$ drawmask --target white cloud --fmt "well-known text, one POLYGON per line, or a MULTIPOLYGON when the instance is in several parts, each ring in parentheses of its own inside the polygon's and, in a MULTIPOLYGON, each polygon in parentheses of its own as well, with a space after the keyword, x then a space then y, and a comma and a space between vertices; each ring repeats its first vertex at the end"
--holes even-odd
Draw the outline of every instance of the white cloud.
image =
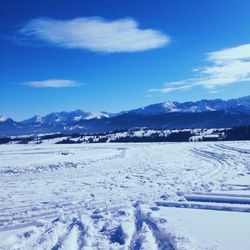
MULTIPOLYGON (((187 79, 175 82, 171 82, 165 83, 165 87, 157 89, 153 89, 153 91, 156 91, 164 93, 173 91, 178 90, 185 90, 193 87, 200 86, 207 89, 212 90, 216 89, 217 87, 229 85, 235 83, 247 82, 250 81, 250 44, 247 44, 236 47, 222 50, 214 52, 208 53, 206 59, 209 65, 193 69, 194 77, 187 79)), ((152 91, 152 89, 147 91, 152 91)))
POLYGON ((208 59, 214 61, 229 60, 246 59, 250 59, 250 44, 247 44, 223 50, 220 51, 214 52, 208 54, 208 59))
POLYGON ((51 80, 37 81, 30 81, 23 83, 25 85, 37 88, 58 88, 75 87, 81 85, 81 84, 75 81, 71 80, 67 80, 53 79, 49 79, 51 80))
POLYGON ((24 25, 24 27, 19 30, 19 35, 23 38, 43 41, 63 48, 70 48, 87 49, 92 51, 112 53, 117 52, 138 52, 161 47, 169 43, 170 39, 169 37, 159 31, 151 29, 142 29, 138 28, 138 24, 133 18, 120 19, 112 21, 107 21, 99 17, 85 18, 81 17, 69 20, 58 20, 46 18, 40 18, 31 20, 24 25))
MULTIPOLYGON (((175 90, 186 90, 190 88, 190 86, 188 85, 180 85, 182 86, 174 87, 167 87, 160 89, 159 88, 157 89, 158 88, 153 89, 149 89, 148 92, 159 92, 166 93, 171 92, 175 90)), ((178 83, 177 81, 176 83, 178 83)), ((172 84, 173 86, 173 83, 172 84)))

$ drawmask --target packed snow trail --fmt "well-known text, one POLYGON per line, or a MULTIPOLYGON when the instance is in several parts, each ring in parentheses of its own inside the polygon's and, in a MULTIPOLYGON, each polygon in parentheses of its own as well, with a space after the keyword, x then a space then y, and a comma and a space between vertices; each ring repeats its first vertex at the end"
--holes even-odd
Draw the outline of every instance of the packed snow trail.
MULTIPOLYGON (((131 250, 144 249, 210 249, 210 242, 200 244, 199 239, 204 237, 198 233, 194 235, 186 225, 176 226, 183 218, 172 220, 173 216, 163 212, 173 210, 182 211, 192 209, 191 213, 203 215, 200 210, 205 212, 210 216, 215 216, 219 213, 228 213, 233 210, 232 217, 239 218, 239 231, 248 229, 248 221, 250 209, 250 142, 210 142, 206 143, 170 143, 118 144, 42 145, 0 145, 0 188, 5 191, 0 194, 0 249, 127 249, 131 250)), ((217 249, 227 249, 227 244, 219 239, 217 249)), ((249 249, 245 242, 241 242, 241 249, 249 249)), ((218 226, 223 229, 225 223, 218 226)), ((196 232, 203 232, 201 228, 196 232)))

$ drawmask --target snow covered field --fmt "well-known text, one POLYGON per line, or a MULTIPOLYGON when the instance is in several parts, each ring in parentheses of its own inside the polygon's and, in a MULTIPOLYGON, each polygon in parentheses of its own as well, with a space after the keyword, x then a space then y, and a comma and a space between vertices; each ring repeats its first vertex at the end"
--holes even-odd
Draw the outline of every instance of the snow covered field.
POLYGON ((233 249, 250 250, 250 141, 240 142, 165 143, 131 144, 93 144, 61 145, 46 144, 34 145, 0 145, 0 249, 101 249, 148 249, 220 249, 229 250, 233 249))

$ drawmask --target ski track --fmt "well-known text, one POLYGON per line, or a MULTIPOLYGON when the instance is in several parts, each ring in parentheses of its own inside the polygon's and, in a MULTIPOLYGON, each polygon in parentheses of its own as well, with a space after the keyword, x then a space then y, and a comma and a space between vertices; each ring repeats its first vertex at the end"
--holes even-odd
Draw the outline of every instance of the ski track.
MULTIPOLYGON (((2 191, 0 198, 0 249, 49 249, 53 250, 64 249, 125 249, 134 250, 145 249, 178 250, 178 232, 173 232, 166 218, 153 218, 153 214, 164 207, 187 208, 221 211, 250 212, 250 185, 246 183, 232 184, 231 180, 250 175, 250 146, 245 142, 209 142, 202 143, 103 144, 95 145, 10 145, 0 146, 0 187, 2 191), (232 192, 224 195, 220 192, 232 192), (233 193, 240 190, 239 194, 233 193)), ((191 249, 183 245, 181 249, 191 249)))

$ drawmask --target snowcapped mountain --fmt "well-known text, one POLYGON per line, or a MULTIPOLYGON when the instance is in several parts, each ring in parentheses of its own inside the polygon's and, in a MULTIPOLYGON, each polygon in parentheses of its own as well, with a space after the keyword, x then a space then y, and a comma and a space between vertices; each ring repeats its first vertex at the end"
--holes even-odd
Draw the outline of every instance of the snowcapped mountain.
POLYGON ((182 103, 169 101, 162 103, 154 104, 141 108, 132 110, 126 113, 131 113, 143 115, 155 115, 173 112, 190 112, 194 113, 199 112, 220 111, 231 112, 239 112, 250 113, 250 96, 246 96, 248 97, 244 97, 236 99, 231 99, 227 101, 219 99, 211 100, 202 100, 194 102, 186 102, 182 103))
POLYGON ((21 124, 22 123, 16 122, 12 119, 4 116, 0 116, 0 136, 6 135, 19 134, 23 134, 23 132, 27 132, 29 131, 25 129, 27 128, 21 124))
POLYGON ((48 125, 52 126, 63 125, 70 125, 70 124, 79 122, 83 120, 100 119, 104 118, 108 118, 112 116, 113 115, 106 112, 96 112, 92 113, 88 112, 85 112, 81 110, 76 110, 74 111, 68 112, 64 111, 60 112, 54 112, 47 115, 43 117, 41 116, 36 115, 29 119, 22 121, 23 124, 36 126, 36 127, 40 126, 44 126, 48 125))
POLYGON ((42 124, 43 122, 43 118, 40 116, 37 115, 33 116, 33 117, 23 121, 23 123, 28 125, 35 124, 42 124))
POLYGON ((45 116, 43 119, 44 123, 49 124, 65 124, 73 122, 78 121, 86 117, 90 114, 89 112, 85 112, 80 110, 75 110, 77 111, 68 112, 62 111, 64 112, 55 112, 45 116))
POLYGON ((226 101, 220 99, 210 100, 202 100, 194 102, 185 102, 183 103, 167 101, 163 103, 153 104, 145 107, 113 114, 105 112, 97 112, 93 113, 77 110, 70 112, 54 112, 44 116, 40 116, 36 115, 29 119, 20 122, 16 122, 9 118, 0 115, 0 136, 12 135, 62 132, 65 133, 89 133, 104 132, 123 129, 130 129, 144 127, 161 129, 186 128, 209 128, 207 127, 219 128, 230 127, 250 124, 250 96, 234 99, 226 101))
POLYGON ((5 122, 8 118, 8 117, 0 115, 0 122, 5 122))
POLYGON ((54 112, 47 115, 43 117, 36 115, 29 119, 23 121, 24 124, 35 125, 41 125, 48 124, 52 125, 61 124, 66 124, 81 120, 82 119, 89 116, 91 113, 82 111, 80 110, 74 110, 76 111, 68 112, 63 111, 61 112, 54 112))

